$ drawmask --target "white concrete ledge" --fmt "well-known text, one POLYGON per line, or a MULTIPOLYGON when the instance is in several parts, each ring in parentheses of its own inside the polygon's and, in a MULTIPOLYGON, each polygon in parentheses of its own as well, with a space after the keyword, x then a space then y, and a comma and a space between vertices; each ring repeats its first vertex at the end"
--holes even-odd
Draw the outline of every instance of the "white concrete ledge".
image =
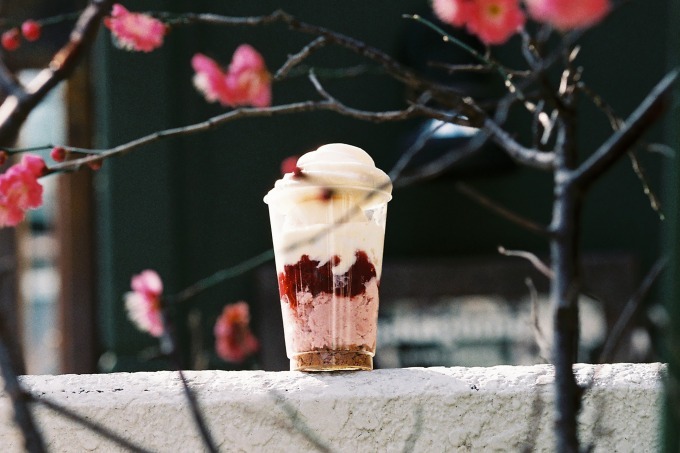
MULTIPOLYGON (((314 451, 313 445, 306 435, 314 437, 334 451, 358 452, 393 451, 520 451, 524 446, 536 451, 553 451, 552 422, 553 367, 540 365, 525 367, 502 366, 487 368, 416 368, 333 374, 306 374, 294 372, 231 372, 209 371, 187 373, 221 451, 272 452, 314 451)), ((36 395, 60 403, 92 420, 103 423, 132 441, 154 451, 204 451, 187 408, 177 374, 169 372, 93 375, 27 376, 20 378, 25 387, 36 395)), ((580 384, 592 384, 585 396, 580 422, 581 439, 584 443, 596 442, 596 451, 656 451, 664 366, 660 364, 616 364, 612 365, 577 365, 576 370, 580 384)), ((115 452, 123 449, 42 407, 36 407, 36 415, 50 451, 61 452, 99 451, 115 452)), ((21 437, 9 418, 9 402, 6 393, 0 399, 3 420, 0 424, 0 444, 3 452, 23 451, 21 437)))

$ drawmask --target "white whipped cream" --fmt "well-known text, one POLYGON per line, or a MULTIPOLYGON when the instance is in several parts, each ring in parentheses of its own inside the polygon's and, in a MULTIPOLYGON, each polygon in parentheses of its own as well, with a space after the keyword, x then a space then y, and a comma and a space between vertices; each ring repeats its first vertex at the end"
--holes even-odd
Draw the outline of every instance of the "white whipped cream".
POLYGON ((285 228, 281 235, 275 241, 276 260, 277 273, 283 272, 285 265, 291 265, 296 263, 306 254, 310 260, 319 261, 319 266, 323 265, 334 256, 340 257, 340 262, 330 269, 334 275, 344 275, 356 261, 356 252, 360 250, 365 252, 369 260, 375 267, 378 281, 381 275, 385 228, 375 222, 352 222, 335 225, 327 234, 328 226, 320 224, 297 228, 285 228))
POLYGON ((350 193, 355 195, 356 200, 361 206, 383 204, 391 199, 392 184, 387 174, 376 167, 372 158, 362 149, 354 146, 340 143, 334 143, 321 146, 317 150, 306 153, 298 159, 297 166, 300 170, 299 175, 293 172, 285 174, 281 179, 276 182, 274 188, 265 196, 264 201, 269 204, 280 204, 287 205, 311 199, 319 199, 320 189, 329 188, 335 192, 350 193))

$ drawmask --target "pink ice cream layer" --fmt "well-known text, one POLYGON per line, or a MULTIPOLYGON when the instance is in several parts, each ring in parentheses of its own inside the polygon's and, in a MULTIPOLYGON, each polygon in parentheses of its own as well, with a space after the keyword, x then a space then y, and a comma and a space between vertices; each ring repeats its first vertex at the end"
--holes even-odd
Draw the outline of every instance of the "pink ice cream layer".
POLYGON ((365 292, 351 297, 338 296, 331 293, 321 292, 314 296, 309 292, 297 292, 297 306, 293 310, 286 296, 281 298, 287 354, 290 359, 297 354, 321 349, 326 350, 347 350, 359 347, 374 355, 376 343, 378 308, 378 281, 375 277, 365 283, 365 292))

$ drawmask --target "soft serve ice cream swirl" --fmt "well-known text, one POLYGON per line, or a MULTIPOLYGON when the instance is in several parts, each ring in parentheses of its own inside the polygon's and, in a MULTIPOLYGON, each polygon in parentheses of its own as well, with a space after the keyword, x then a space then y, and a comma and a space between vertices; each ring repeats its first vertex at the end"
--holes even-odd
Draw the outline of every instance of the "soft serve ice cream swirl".
POLYGON ((388 202, 391 198, 392 184, 387 174, 376 167, 372 158, 362 149, 351 145, 336 143, 321 146, 317 150, 309 152, 300 157, 297 162, 298 172, 287 173, 275 183, 275 187, 268 193, 264 200, 268 204, 281 202, 286 206, 309 198, 310 195, 319 196, 313 190, 323 186, 357 195, 357 201, 364 205, 369 202, 374 204, 388 202), (366 191, 371 191, 371 195, 367 197, 366 191))

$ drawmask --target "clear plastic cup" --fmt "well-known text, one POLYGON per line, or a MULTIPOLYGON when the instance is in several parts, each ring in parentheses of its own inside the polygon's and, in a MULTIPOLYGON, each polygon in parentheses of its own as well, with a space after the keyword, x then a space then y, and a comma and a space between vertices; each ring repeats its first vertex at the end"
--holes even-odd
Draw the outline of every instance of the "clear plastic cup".
POLYGON ((287 354, 290 360, 291 370, 310 371, 354 370, 372 370, 375 353, 379 297, 378 290, 381 274, 387 203, 391 197, 389 193, 376 189, 318 186, 293 187, 264 198, 269 206, 287 354))

